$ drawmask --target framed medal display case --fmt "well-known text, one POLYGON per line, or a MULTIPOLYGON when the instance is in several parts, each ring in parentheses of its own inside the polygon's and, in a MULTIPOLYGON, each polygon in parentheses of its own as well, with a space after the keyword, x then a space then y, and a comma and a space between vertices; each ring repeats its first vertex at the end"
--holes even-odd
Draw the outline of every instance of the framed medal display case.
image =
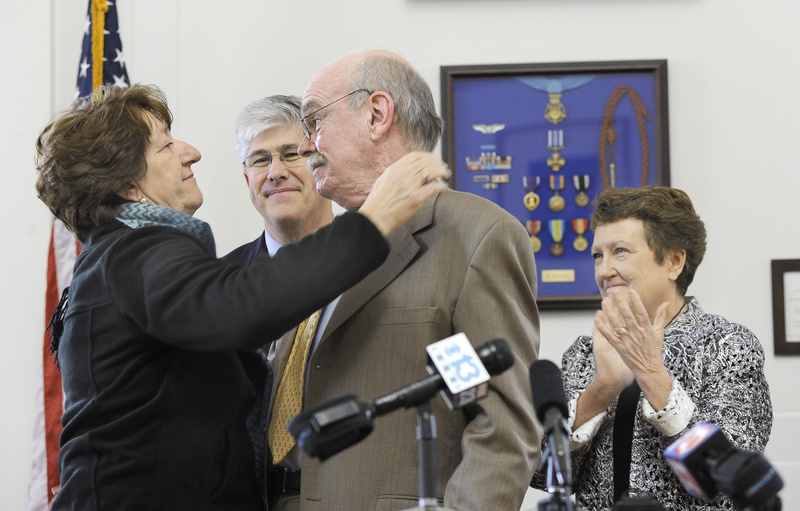
POLYGON ((592 207, 590 202, 599 190, 611 187, 638 187, 650 184, 669 185, 669 162, 666 60, 637 61, 441 66, 441 107, 445 125, 442 148, 443 157, 453 171, 452 187, 490 199, 516 217, 527 228, 536 257, 538 284, 537 299, 540 309, 599 308, 600 296, 594 277, 594 267, 590 251, 592 240, 588 226, 592 207))
POLYGON ((774 338, 774 355, 800 355, 800 259, 792 260, 771 260, 772 280, 773 306, 774 338))

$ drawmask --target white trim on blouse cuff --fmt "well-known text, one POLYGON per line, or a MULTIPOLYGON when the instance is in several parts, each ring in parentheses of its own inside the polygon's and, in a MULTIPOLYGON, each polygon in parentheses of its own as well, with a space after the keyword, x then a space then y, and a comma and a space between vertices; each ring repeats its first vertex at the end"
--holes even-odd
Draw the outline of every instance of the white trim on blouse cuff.
POLYGON ((688 425, 695 410, 695 405, 677 380, 673 380, 673 384, 668 399, 667 405, 661 410, 657 412, 653 409, 647 399, 643 399, 642 408, 643 414, 647 420, 663 434, 668 437, 676 436, 684 430, 688 425))
MULTIPOLYGON (((573 451, 587 444, 597 433, 604 417, 607 415, 607 412, 602 412, 580 426, 577 430, 573 431, 570 440, 570 451, 573 451)), ((568 424, 571 429, 574 424, 576 414, 578 398, 582 393, 568 402, 569 416, 568 424)))
MULTIPOLYGON (((661 410, 656 412, 646 398, 642 400, 642 410, 645 418, 664 435, 668 437, 676 436, 685 430, 688 426, 696 408, 686 392, 677 380, 673 380, 672 387, 668 399, 667 405, 661 410)), ((591 418, 572 433, 570 440, 570 450, 572 451, 587 444, 596 435, 607 412, 602 412, 591 418)), ((573 427, 576 415, 578 399, 582 393, 568 402, 569 414, 568 426, 573 427)))

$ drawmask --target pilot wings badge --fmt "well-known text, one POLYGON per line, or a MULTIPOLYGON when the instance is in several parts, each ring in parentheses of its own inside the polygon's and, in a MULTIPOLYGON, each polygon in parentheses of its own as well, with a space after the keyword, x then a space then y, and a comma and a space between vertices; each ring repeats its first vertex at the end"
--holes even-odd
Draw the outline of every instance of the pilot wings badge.
POLYGON ((492 134, 502 130, 505 128, 505 124, 500 124, 496 123, 491 125, 483 124, 473 124, 472 128, 477 131, 486 134, 492 134))

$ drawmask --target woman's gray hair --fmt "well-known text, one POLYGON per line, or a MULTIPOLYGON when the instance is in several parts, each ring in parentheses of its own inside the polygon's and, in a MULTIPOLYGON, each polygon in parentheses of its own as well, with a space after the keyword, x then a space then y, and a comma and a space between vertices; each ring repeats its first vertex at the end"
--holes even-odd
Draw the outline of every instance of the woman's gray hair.
MULTIPOLYGON (((401 58, 379 54, 367 57, 351 77, 351 90, 364 89, 371 92, 380 91, 388 93, 393 99, 396 118, 407 142, 412 150, 433 151, 441 136, 444 125, 442 118, 437 114, 431 89, 417 71, 401 58)), ((356 94, 349 99, 350 108, 358 108, 363 104, 366 98, 361 94, 356 94)))
POLYGON ((246 158, 249 145, 260 133, 273 128, 294 128, 301 134, 300 122, 301 118, 300 112, 301 104, 300 98, 296 96, 278 95, 273 95, 252 102, 246 106, 237 118, 234 135, 234 144, 241 162, 246 158))

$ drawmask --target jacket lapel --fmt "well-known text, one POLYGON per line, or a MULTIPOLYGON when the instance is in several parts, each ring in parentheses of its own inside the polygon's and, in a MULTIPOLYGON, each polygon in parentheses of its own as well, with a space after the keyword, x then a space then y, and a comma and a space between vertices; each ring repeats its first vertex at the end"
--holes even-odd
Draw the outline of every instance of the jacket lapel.
POLYGON ((344 293, 341 297, 326 327, 320 340, 321 345, 328 337, 368 301, 395 279, 412 261, 419 251, 420 247, 414 236, 416 232, 431 225, 436 197, 427 200, 416 214, 403 225, 391 233, 387 238, 391 248, 390 253, 386 261, 366 278, 344 293))

